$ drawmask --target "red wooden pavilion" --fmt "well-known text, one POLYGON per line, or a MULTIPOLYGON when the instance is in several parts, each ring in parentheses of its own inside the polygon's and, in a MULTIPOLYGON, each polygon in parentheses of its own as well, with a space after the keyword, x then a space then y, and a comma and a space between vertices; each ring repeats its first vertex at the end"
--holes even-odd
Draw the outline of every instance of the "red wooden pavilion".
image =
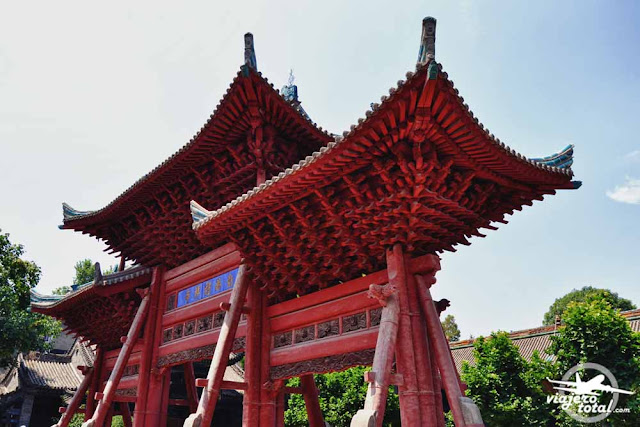
POLYGON ((118 404, 126 425, 147 426, 166 425, 168 406, 187 405, 191 412, 184 426, 209 426, 221 389, 244 390, 243 426, 283 426, 284 395, 303 393, 311 426, 324 426, 313 374, 341 370, 358 365, 371 365, 366 405, 353 417, 352 426, 378 426, 382 424, 389 384, 398 386, 403 426, 444 426, 442 389, 458 426, 482 425, 482 418, 459 379, 438 317, 445 304, 432 301, 430 289, 440 268, 438 253, 449 250, 499 223, 506 223, 505 216, 560 189, 576 189, 580 184, 571 180, 573 147, 542 159, 529 159, 507 147, 479 123, 435 58, 435 18, 425 18, 417 67, 341 137, 327 133, 311 121, 299 102, 294 84, 277 91, 257 70, 252 34, 245 35, 245 62, 210 119, 189 143, 99 211, 79 212, 64 204, 64 227, 103 239, 111 250, 136 266, 101 278, 53 304, 33 304, 34 310, 63 319, 69 329, 99 347, 95 366, 84 370, 85 380, 57 425, 65 427, 87 393, 85 426, 103 426, 114 413, 115 403, 135 403, 133 415, 126 404, 118 404), (245 381, 225 381, 223 375, 231 352, 245 352, 245 381), (169 393, 171 367, 183 366, 187 399, 174 399, 169 393), (211 358, 208 378, 194 379, 193 362, 211 358), (301 377, 300 388, 285 387, 286 378, 301 377))

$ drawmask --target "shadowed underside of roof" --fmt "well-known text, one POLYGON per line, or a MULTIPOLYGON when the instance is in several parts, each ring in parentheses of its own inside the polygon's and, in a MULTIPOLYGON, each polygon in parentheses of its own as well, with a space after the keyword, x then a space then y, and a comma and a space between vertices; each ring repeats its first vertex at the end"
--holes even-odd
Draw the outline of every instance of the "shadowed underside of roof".
POLYGON ((98 344, 105 348, 114 348, 120 346, 120 337, 126 335, 141 299, 135 289, 149 286, 152 276, 152 269, 140 266, 103 276, 97 273, 93 283, 83 286, 59 299, 52 301, 44 301, 32 300, 31 306, 33 311, 52 316, 63 322, 69 332, 86 339, 92 344, 98 344))
POLYGON ((241 69, 213 114, 197 135, 179 151, 133 185, 108 205, 97 211, 78 211, 63 203, 64 224, 60 228, 80 231, 104 240, 112 251, 121 253, 128 259, 147 265, 162 263, 169 266, 175 266, 201 255, 209 249, 197 240, 190 226, 189 200, 196 198, 214 206, 221 206, 255 186, 258 169, 264 169, 269 178, 328 142, 332 137, 314 124, 300 108, 298 102, 290 102, 282 97, 264 77, 252 67, 245 65, 241 69))
POLYGON ((192 202, 193 227, 202 241, 212 246, 230 240, 238 246, 260 280, 269 285, 273 296, 311 292, 385 267, 384 254, 378 247, 402 243, 412 257, 453 249, 456 244, 467 244, 470 236, 483 237, 479 228, 495 229, 493 222, 506 223, 505 216, 560 189, 575 189, 571 170, 534 162, 515 152, 493 137, 474 117, 438 63, 432 60, 421 65, 376 105, 350 131, 297 164, 217 210, 208 210, 206 203, 192 202))
MULTIPOLYGON (((308 283, 310 290, 348 280, 365 272, 385 268, 382 254, 367 249, 402 242, 412 256, 449 250, 475 236, 482 236, 480 228, 495 229, 492 222, 506 222, 503 217, 559 189, 577 188, 579 183, 571 181, 572 146, 553 156, 532 160, 507 147, 478 121, 435 59, 435 32, 423 32, 418 66, 370 111, 338 139, 317 128, 292 100, 290 84, 282 98, 257 71, 252 42, 244 65, 209 121, 190 143, 99 212, 78 212, 65 205, 64 227, 103 238, 111 250, 144 265, 164 264, 173 267, 192 259, 225 242, 234 241, 254 268, 259 278, 280 288, 279 293, 296 292, 294 281, 308 283), (255 188, 261 170, 266 171, 266 182, 255 188), (198 236, 188 226, 192 219, 198 236)), ((435 20, 429 17, 422 24, 435 28, 435 20)))

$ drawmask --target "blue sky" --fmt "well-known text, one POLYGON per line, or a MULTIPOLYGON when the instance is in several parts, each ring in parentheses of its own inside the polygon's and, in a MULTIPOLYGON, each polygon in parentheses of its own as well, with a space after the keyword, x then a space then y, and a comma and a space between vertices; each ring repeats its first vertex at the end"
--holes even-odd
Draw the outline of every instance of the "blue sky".
POLYGON ((60 229, 62 200, 81 210, 100 208, 189 140, 209 117, 243 61, 243 33, 253 31, 259 68, 278 88, 286 83, 289 68, 293 68, 303 106, 316 122, 333 132, 342 133, 416 64, 422 17, 430 15, 438 19, 436 55, 473 111, 490 131, 522 154, 534 157, 552 154, 570 143, 576 144, 575 174, 585 184, 579 191, 563 191, 510 217, 510 223, 452 254, 444 255, 434 295, 450 299, 464 338, 500 329, 513 330, 537 326, 551 302, 571 289, 589 285, 608 287, 640 305, 639 219, 640 209, 640 143, 637 137, 640 90, 639 80, 640 4, 636 2, 337 2, 186 2, 177 7, 174 2, 114 2, 95 4, 72 2, 13 2, 4 6, 0 26, 0 228, 26 247, 26 256, 42 267, 43 275, 38 290, 45 293, 72 280, 74 262, 87 256, 106 265, 117 262, 103 253, 104 245, 86 236, 60 229))

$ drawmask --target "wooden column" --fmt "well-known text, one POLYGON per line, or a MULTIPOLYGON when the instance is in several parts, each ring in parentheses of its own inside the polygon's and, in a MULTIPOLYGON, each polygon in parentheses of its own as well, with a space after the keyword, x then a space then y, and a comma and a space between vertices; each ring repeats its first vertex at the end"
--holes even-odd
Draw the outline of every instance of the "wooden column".
POLYGON ((111 408, 116 389, 123 373, 134 346, 141 332, 143 323, 147 315, 150 296, 148 292, 142 299, 126 338, 109 379, 105 386, 102 398, 99 401, 94 415, 87 421, 83 422, 83 427, 88 427, 101 426, 108 417, 108 413, 111 408))
MULTIPOLYGON (((284 415, 285 409, 285 392, 283 387, 278 394, 276 404, 276 427, 285 427, 284 415)), ((324 423, 323 426, 324 427, 324 423)))
POLYGON ((84 420, 85 421, 89 420, 94 414, 96 404, 95 393, 99 391, 103 374, 102 370, 104 355, 104 351, 98 346, 95 356, 93 370, 93 375, 86 399, 86 404, 84 420))
POLYGON ((114 403, 111 403, 108 408, 104 422, 103 427, 108 427, 112 426, 113 422, 113 418, 115 410, 114 409, 114 403))
POLYGON ((396 290, 390 284, 384 287, 373 285, 370 288, 370 294, 376 296, 383 305, 372 369, 365 377, 369 383, 363 410, 358 411, 351 421, 351 427, 382 427, 391 375, 391 369, 393 364, 398 332, 399 315, 400 309, 396 290))
POLYGON ((195 376, 194 371, 193 362, 190 361, 183 364, 184 372, 184 379, 186 388, 186 392, 189 403, 190 412, 193 413, 197 410, 198 402, 198 398, 197 389, 195 383, 195 376))
POLYGON ((152 275, 150 290, 150 306, 145 325, 143 335, 143 345, 141 353, 136 402, 134 410, 133 425, 136 427, 144 427, 147 407, 147 401, 149 390, 149 380, 152 368, 152 361, 155 344, 155 335, 157 324, 159 300, 160 296, 163 292, 163 277, 164 269, 161 265, 154 268, 152 275))
POLYGON ((446 396, 453 415, 456 427, 474 426, 480 427, 484 425, 476 421, 468 423, 465 419, 465 413, 463 406, 463 398, 465 398, 459 383, 456 370, 446 337, 442 329, 436 309, 430 293, 429 288, 434 281, 430 282, 420 275, 416 275, 420 303, 426 319, 427 329, 429 340, 433 345, 436 361, 441 375, 446 396))
POLYGON ((84 368, 83 371, 84 377, 80 385, 74 394, 71 400, 66 408, 60 408, 65 410, 64 411, 59 421, 54 425, 57 427, 67 427, 81 404, 86 392, 93 380, 93 375, 94 371, 93 368, 84 368))
POLYGON ((137 427, 143 427, 160 425, 165 384, 164 373, 160 371, 157 366, 159 348, 162 342, 162 321, 165 309, 166 301, 165 293, 166 287, 164 276, 165 271, 163 266, 158 266, 157 275, 158 290, 156 299, 157 303, 155 310, 155 318, 150 316, 149 320, 154 322, 152 334, 150 331, 151 344, 148 344, 149 348, 144 347, 150 354, 148 374, 145 374, 148 380, 147 393, 139 408, 136 402, 136 412, 140 411, 143 416, 138 416, 138 422, 134 414, 134 425, 137 427))
POLYGON ((422 416, 418 393, 416 365, 414 350, 414 334, 411 317, 419 315, 419 311, 413 312, 411 308, 406 266, 406 261, 401 244, 395 244, 392 249, 388 249, 386 255, 389 284, 397 290, 400 309, 398 335, 396 349, 396 362, 397 372, 402 376, 402 380, 398 387, 401 418, 402 425, 406 427, 418 427, 422 425, 422 416))
POLYGON ((259 284, 253 281, 249 286, 247 297, 247 304, 251 310, 248 315, 246 341, 245 358, 245 380, 248 384, 248 388, 245 392, 243 400, 243 427, 254 427, 259 426, 259 419, 261 388, 261 378, 260 374, 262 361, 262 337, 261 333, 262 329, 262 297, 264 293, 259 290, 259 284))
POLYGON ((184 426, 189 427, 209 426, 211 422, 220 391, 224 373, 235 336, 237 328, 243 309, 249 281, 248 275, 246 271, 246 267, 243 263, 239 269, 236 283, 231 293, 229 310, 225 314, 207 378, 207 385, 202 394, 199 403, 196 413, 190 415, 185 421, 184 426))
POLYGON ((324 421, 319 402, 318 392, 314 378, 312 374, 300 376, 301 385, 303 390, 303 396, 305 403, 309 425, 309 427, 324 427, 324 421))
POLYGON ((131 413, 130 411, 129 404, 126 402, 121 402, 119 403, 121 410, 121 412, 123 420, 124 427, 133 427, 131 413))
POLYGON ((276 410, 277 390, 273 389, 270 373, 271 364, 270 360, 272 339, 271 335, 269 319, 267 312, 267 299, 266 294, 262 292, 261 302, 262 318, 261 343, 260 364, 260 427, 274 427, 277 423, 276 410))
POLYGON ((432 363, 432 356, 428 340, 425 324, 425 319, 421 312, 417 294, 416 281, 413 275, 408 275, 407 279, 408 285, 408 291, 409 305, 411 312, 411 321, 413 336, 412 342, 415 356, 416 375, 422 425, 437 425, 437 420, 441 418, 444 423, 444 417, 442 411, 438 412, 436 406, 436 393, 440 396, 440 390, 434 387, 434 374, 432 363))
POLYGON ((166 426, 167 422, 168 410, 170 393, 171 375, 171 368, 169 367, 164 370, 163 379, 162 399, 160 407, 160 421, 159 426, 166 426))

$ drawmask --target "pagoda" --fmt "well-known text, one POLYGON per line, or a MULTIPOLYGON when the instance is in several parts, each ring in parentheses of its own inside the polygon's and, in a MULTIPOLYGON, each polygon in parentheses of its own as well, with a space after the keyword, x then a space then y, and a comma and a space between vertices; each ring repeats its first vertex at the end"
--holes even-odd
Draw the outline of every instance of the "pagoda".
POLYGON ((363 408, 353 418, 351 426, 382 426, 389 385, 398 387, 402 426, 445 426, 444 407, 450 407, 456 426, 481 426, 482 417, 459 378, 439 318, 448 301, 433 301, 430 290, 440 267, 439 255, 484 234, 517 210, 561 189, 576 189, 581 183, 572 180, 573 145, 552 156, 532 159, 515 152, 494 136, 474 116, 435 57, 435 18, 424 18, 417 66, 340 137, 316 125, 302 108, 293 82, 278 92, 258 70, 252 34, 245 34, 245 62, 210 118, 190 142, 100 210, 81 212, 63 204, 63 227, 102 239, 111 251, 134 266, 101 276, 56 302, 33 302, 33 310, 62 319, 69 330, 98 348, 94 365, 83 370, 84 380, 56 426, 66 426, 77 411, 85 412, 85 426, 105 426, 116 412, 123 415, 125 426, 165 426, 169 407, 186 407, 184 426, 210 426, 222 389, 243 391, 243 426, 284 426, 285 395, 302 393, 311 427, 325 426, 313 374, 338 371, 363 364, 373 367, 365 376, 369 388, 363 408), (224 379, 226 366, 244 352, 244 380, 224 379), (194 362, 211 360, 206 378, 195 378, 194 362), (173 396, 175 372, 181 375, 186 400, 173 396), (286 387, 286 379, 300 377, 301 387, 286 387))

